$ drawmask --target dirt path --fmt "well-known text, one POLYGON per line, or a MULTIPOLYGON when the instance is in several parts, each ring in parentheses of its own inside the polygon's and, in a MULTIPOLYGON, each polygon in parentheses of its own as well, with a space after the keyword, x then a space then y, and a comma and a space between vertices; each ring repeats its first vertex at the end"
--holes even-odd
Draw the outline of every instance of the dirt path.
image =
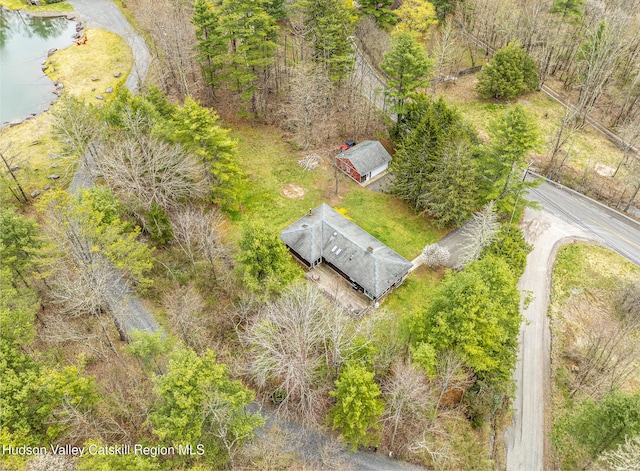
POLYGON ((563 221, 546 211, 534 210, 527 208, 522 224, 526 240, 535 247, 527 258, 526 269, 518 285, 522 301, 530 293, 534 298, 526 309, 520 309, 526 320, 521 327, 519 338, 520 351, 514 377, 517 389, 514 405, 514 423, 507 429, 506 436, 507 449, 506 469, 516 471, 522 470, 535 471, 545 469, 545 449, 549 450, 545 431, 549 429, 545 424, 545 405, 550 394, 549 373, 550 349, 550 334, 548 312, 551 276, 557 250, 562 243, 570 243, 578 239, 585 240, 590 237, 585 231, 578 227, 563 221))

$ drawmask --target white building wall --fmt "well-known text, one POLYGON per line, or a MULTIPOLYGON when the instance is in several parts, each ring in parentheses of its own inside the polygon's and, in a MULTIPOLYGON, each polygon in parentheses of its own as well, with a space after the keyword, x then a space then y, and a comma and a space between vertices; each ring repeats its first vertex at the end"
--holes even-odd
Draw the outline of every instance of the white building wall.
POLYGON ((388 163, 385 163, 385 164, 373 170, 368 178, 369 179, 370 179, 383 172, 388 168, 388 163))

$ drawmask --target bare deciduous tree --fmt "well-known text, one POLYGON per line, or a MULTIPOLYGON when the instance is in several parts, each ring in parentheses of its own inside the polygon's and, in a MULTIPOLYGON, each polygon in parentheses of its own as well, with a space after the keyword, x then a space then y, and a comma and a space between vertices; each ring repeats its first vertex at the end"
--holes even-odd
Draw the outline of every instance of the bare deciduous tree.
POLYGON ((567 109, 562 114, 559 125, 549 142, 549 155, 550 159, 545 170, 551 179, 558 179, 562 168, 568 158, 569 153, 565 150, 565 157, 558 165, 557 159, 565 148, 567 144, 571 142, 577 133, 584 127, 584 123, 580 122, 577 118, 577 112, 572 109, 567 109))
POLYGON ((607 89, 620 61, 621 56, 625 54, 627 46, 626 36, 620 32, 625 31, 630 20, 629 16, 620 9, 605 13, 605 19, 591 26, 586 42, 582 46, 579 56, 578 69, 578 80, 580 92, 577 102, 578 118, 583 122, 594 106, 596 102, 607 89))
POLYGON ((414 367, 403 362, 398 362, 393 367, 391 376, 382 383, 382 393, 386 403, 385 414, 383 418, 385 433, 391 435, 389 448, 397 456, 402 448, 413 439, 412 435, 422 430, 427 415, 430 387, 423 372, 414 367), (399 447, 395 447, 396 437, 400 430, 404 439, 399 447))
POLYGON ((457 77, 457 68, 461 52, 458 45, 454 22, 450 19, 446 19, 440 29, 439 34, 436 38, 435 44, 432 53, 435 61, 434 68, 433 93, 436 93, 438 82, 445 81, 447 76, 457 77))
POLYGON ((52 113, 54 120, 53 130, 54 134, 63 144, 63 154, 70 156, 77 156, 84 160, 88 156, 95 159, 97 152, 97 143, 101 134, 105 128, 105 124, 94 107, 71 95, 65 93, 60 100, 59 104, 52 113))
POLYGON ((384 54, 391 49, 391 34, 380 27, 374 16, 364 16, 359 19, 355 26, 356 30, 356 36, 359 45, 364 51, 373 64, 380 64, 384 58, 384 54))
POLYGON ((76 467, 73 460, 69 456, 49 453, 46 454, 38 455, 27 462, 26 471, 75 471, 76 467))
POLYGON ((583 346, 576 353, 579 364, 572 382, 570 394, 572 396, 578 393, 593 397, 600 397, 611 391, 615 386, 623 383, 632 373, 638 369, 640 357, 640 346, 637 341, 636 335, 640 330, 640 319, 634 318, 627 318, 623 322, 613 318, 603 311, 593 318, 595 323, 584 329, 583 333, 584 337, 583 346))
POLYGON ((331 133, 327 126, 331 126, 330 113, 330 103, 329 99, 331 86, 327 73, 315 64, 310 62, 295 65, 290 72, 289 102, 285 126, 295 133, 296 143, 305 149, 316 145, 326 139, 331 133))
POLYGON ((194 46, 195 36, 195 30, 191 22, 192 9, 191 2, 185 2, 178 0, 128 0, 127 6, 138 22, 153 38, 152 54, 161 66, 158 71, 165 90, 175 92, 182 98, 197 91, 200 86, 199 81, 200 73, 196 58, 196 50, 194 46))
POLYGON ((247 331, 245 338, 251 349, 249 368, 259 387, 268 391, 280 405, 281 410, 295 411, 306 423, 315 423, 327 405, 327 391, 331 386, 328 381, 337 371, 344 358, 345 352, 350 346, 351 324, 345 314, 327 303, 322 295, 314 286, 304 283, 298 283, 290 287, 279 299, 267 303, 258 317, 247 331))
POLYGON ((3 186, 7 188, 19 203, 26 203, 28 199, 21 182, 16 175, 23 161, 18 162, 18 158, 17 155, 7 155, 11 144, 10 144, 0 151, 0 158, 5 168, 0 173, 3 184, 3 186))
POLYGON ((227 278, 233 265, 229 247, 224 243, 221 231, 223 220, 222 215, 216 210, 205 211, 202 207, 196 207, 189 205, 180 207, 171 216, 174 237, 176 242, 191 262, 192 266, 196 269, 200 261, 204 262, 209 268, 213 277, 220 280, 227 278))
POLYGON ((460 269, 470 262, 479 258, 483 252, 494 240, 499 229, 498 216, 495 207, 495 202, 491 201, 479 212, 475 214, 473 218, 464 229, 465 240, 467 245, 457 264, 456 268, 460 269))
POLYGON ((638 322, 640 325, 640 280, 630 283, 623 289, 620 304, 620 308, 622 312, 624 321, 638 322))
POLYGON ((135 205, 147 211, 155 204, 167 210, 174 208, 182 201, 202 198, 207 192, 207 186, 202 172, 202 168, 194 157, 180 145, 167 143, 154 137, 122 135, 113 140, 96 161, 97 170, 108 186, 124 201, 133 201, 135 205))
POLYGON ((599 456, 594 469, 605 471, 638 471, 640 468, 640 436, 635 437, 625 437, 625 443, 620 445, 615 449, 604 452, 599 456))
POLYGON ((205 301, 192 283, 186 286, 177 287, 166 293, 163 299, 163 303, 166 309, 168 319, 180 339, 195 350, 200 351, 204 346, 202 331, 202 322, 201 315, 205 307, 205 301))

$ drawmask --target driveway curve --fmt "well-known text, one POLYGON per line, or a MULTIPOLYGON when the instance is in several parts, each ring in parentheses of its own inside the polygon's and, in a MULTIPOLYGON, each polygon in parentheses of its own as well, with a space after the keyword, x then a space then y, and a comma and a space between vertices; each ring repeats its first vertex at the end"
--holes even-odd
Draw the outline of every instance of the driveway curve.
POLYGON ((549 373, 550 351, 550 328, 547 314, 549 306, 551 283, 551 276, 558 248, 565 243, 571 243, 575 240, 590 240, 588 233, 579 227, 561 220, 549 212, 527 208, 521 226, 526 239, 534 248, 528 255, 525 271, 518 284, 521 295, 521 312, 525 319, 521 326, 519 337, 519 351, 518 360, 514 374, 517 390, 513 405, 514 411, 513 424, 507 429, 506 436, 507 453, 506 458, 506 469, 514 471, 526 470, 536 471, 545 469, 545 449, 549 449, 545 441, 547 427, 545 423, 547 399, 550 395, 549 373), (525 309, 525 298, 530 295, 534 297, 525 309))
POLYGON ((531 292, 533 300, 526 309, 521 310, 526 321, 521 327, 519 342, 520 347, 518 361, 514 375, 517 388, 514 404, 514 419, 506 434, 506 470, 511 471, 529 470, 535 471, 544 469, 551 447, 545 432, 550 431, 549 409, 550 391, 550 330, 548 312, 552 272, 558 247, 564 243, 571 243, 575 240, 588 240, 612 249, 635 264, 640 265, 640 223, 572 190, 551 182, 545 182, 537 188, 528 190, 528 199, 542 204, 544 210, 526 210, 521 225, 526 238, 535 247, 528 256, 525 271, 519 282, 522 299, 531 292))
POLYGON ((131 72, 125 83, 128 89, 134 91, 143 81, 148 71, 152 58, 150 51, 142 37, 137 33, 112 0, 67 0, 72 5, 79 18, 90 27, 105 30, 117 34, 123 38, 132 49, 134 64, 131 72))
MULTIPOLYGON (((126 87, 132 91, 136 91, 146 75, 151 61, 151 55, 142 37, 136 32, 111 0, 67 0, 74 8, 77 15, 75 19, 85 22, 89 27, 106 30, 118 34, 129 44, 132 50, 134 61, 132 70, 125 83, 126 87)), ((148 332, 156 332, 159 327, 157 322, 135 294, 117 269, 113 267, 110 286, 107 292, 107 308, 112 314, 121 334, 126 335, 135 330, 140 330, 148 332)), ((92 164, 91 154, 87 152, 80 163, 69 188, 69 193, 74 193, 80 189, 93 187, 93 179, 89 168, 92 164)))

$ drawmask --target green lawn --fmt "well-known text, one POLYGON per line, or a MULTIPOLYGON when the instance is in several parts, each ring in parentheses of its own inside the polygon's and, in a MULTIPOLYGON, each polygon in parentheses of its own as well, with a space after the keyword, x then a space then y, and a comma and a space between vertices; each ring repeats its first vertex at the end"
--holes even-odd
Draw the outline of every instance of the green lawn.
POLYGON ((338 195, 335 194, 335 172, 328 157, 324 156, 323 164, 314 171, 304 171, 297 163, 306 153, 293 150, 281 137, 280 132, 274 128, 252 124, 250 128, 247 124, 234 125, 232 135, 239 140, 238 159, 241 166, 247 174, 248 180, 241 194, 242 211, 232 216, 233 232, 237 235, 237 230, 246 220, 261 221, 279 231, 302 216, 310 209, 324 202, 334 207, 347 209, 347 214, 354 222, 408 259, 416 257, 425 245, 439 240, 447 232, 435 228, 431 221, 414 213, 402 202, 392 196, 373 192, 361 187, 345 176, 338 174, 338 195), (286 184, 297 184, 305 190, 304 196, 293 199, 282 196, 281 191, 286 184))
POLYGON ((376 193, 360 187, 354 183, 343 199, 339 206, 347 209, 347 215, 361 227, 406 258, 411 260, 419 255, 422 249, 426 244, 435 242, 445 235, 446 231, 437 229, 432 222, 410 210, 406 204, 391 195, 376 193))
MULTIPOLYGON (((534 116, 539 127, 541 140, 535 151, 539 154, 546 155, 548 151, 548 142, 554 136, 565 108, 540 91, 531 92, 509 102, 499 102, 482 98, 474 89, 476 76, 470 75, 459 79, 456 85, 440 88, 437 94, 442 94, 450 102, 455 104, 461 111, 469 122, 485 137, 489 122, 498 118, 501 112, 510 104, 521 104, 534 116)), ((616 167, 622 154, 619 149, 593 128, 587 126, 577 133, 572 141, 565 147, 572 152, 567 165, 582 170, 586 167, 592 167, 599 162, 612 167, 616 167)), ((557 88, 557 83, 552 85, 557 88)))
POLYGON ((47 5, 37 6, 27 5, 27 0, 0 0, 0 5, 1 5, 13 10, 19 10, 23 9, 32 12, 39 12, 43 11, 50 12, 68 12, 73 11, 73 7, 69 4, 65 2, 55 3, 47 5))
POLYGON ((621 287, 624 280, 640 279, 640 268, 609 249, 596 245, 577 243, 563 246, 559 252, 553 274, 552 294, 554 302, 561 304, 572 295, 583 294, 590 296, 596 294, 598 297, 608 299, 610 294, 621 287))
POLYGON ((384 306, 393 312, 402 313, 408 313, 413 312, 422 308, 430 301, 430 295, 441 280, 443 275, 443 270, 435 271, 423 265, 410 274, 401 286, 391 292, 384 300, 384 306))

